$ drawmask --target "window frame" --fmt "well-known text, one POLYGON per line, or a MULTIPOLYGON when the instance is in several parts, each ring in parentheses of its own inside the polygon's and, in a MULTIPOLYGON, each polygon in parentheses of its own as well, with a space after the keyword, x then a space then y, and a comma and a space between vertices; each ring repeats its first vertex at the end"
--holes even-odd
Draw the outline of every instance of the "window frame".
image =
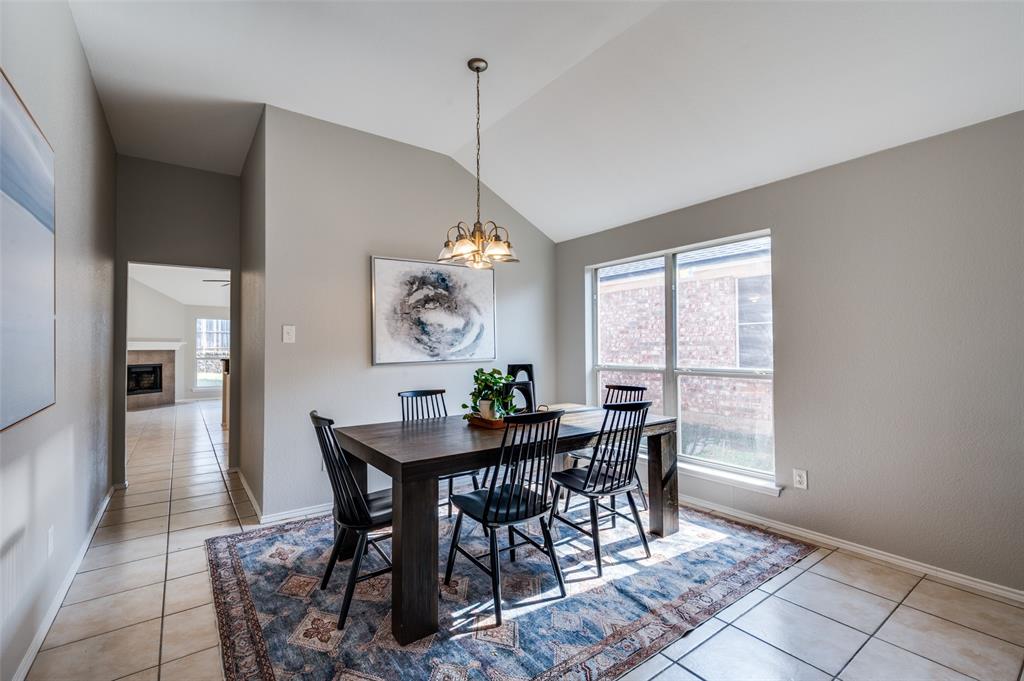
MULTIPOLYGON (((591 335, 590 401, 595 404, 601 404, 603 389, 599 380, 600 371, 660 374, 662 378, 663 392, 662 398, 667 414, 675 414, 677 421, 676 443, 678 460, 688 464, 759 479, 774 483, 776 477, 773 452, 773 470, 769 472, 721 463, 680 453, 682 423, 678 421, 679 413, 678 384, 680 376, 739 378, 774 381, 774 366, 770 369, 679 367, 676 337, 677 319, 677 255, 718 246, 772 236, 769 228, 743 234, 590 266, 588 275, 591 291, 591 335), (600 316, 599 293, 599 271, 604 268, 625 263, 654 259, 664 257, 665 295, 665 367, 600 364, 599 343, 600 316)), ((772 410, 772 428, 774 432, 774 404, 772 410)), ((774 357, 774 332, 772 347, 774 357)), ((771 324, 774 329, 774 313, 771 324)))
POLYGON ((208 333, 221 334, 227 334, 228 338, 228 343, 226 347, 226 353, 230 358, 230 342, 231 340, 230 319, 195 316, 194 321, 197 328, 194 330, 192 359, 193 371, 193 381, 192 391, 197 392, 223 390, 223 381, 214 385, 199 385, 199 361, 210 359, 200 357, 199 338, 200 332, 198 328, 199 323, 207 321, 228 322, 228 331, 213 331, 208 333))

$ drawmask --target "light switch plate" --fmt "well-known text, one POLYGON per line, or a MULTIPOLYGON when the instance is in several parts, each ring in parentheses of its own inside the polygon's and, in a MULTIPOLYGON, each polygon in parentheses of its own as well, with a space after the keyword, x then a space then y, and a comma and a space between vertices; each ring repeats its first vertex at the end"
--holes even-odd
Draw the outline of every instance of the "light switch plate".
POLYGON ((282 325, 282 339, 283 343, 296 343, 296 327, 293 325, 282 325))

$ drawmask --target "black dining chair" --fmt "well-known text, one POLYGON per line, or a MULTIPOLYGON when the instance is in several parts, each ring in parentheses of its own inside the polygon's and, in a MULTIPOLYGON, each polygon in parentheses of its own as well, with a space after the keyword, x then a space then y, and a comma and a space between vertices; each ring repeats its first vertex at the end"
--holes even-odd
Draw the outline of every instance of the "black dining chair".
MULTIPOLYGON (((401 401, 402 421, 410 421, 435 418, 443 418, 448 416, 444 395, 446 391, 442 389, 427 389, 423 390, 410 390, 397 393, 401 401)), ((439 481, 447 481, 447 515, 451 518, 452 510, 451 496, 454 492, 454 480, 459 477, 467 475, 471 476, 474 490, 480 488, 479 476, 480 470, 474 470, 439 477, 439 481)))
POLYGON ((392 521, 392 499, 390 489, 367 494, 362 491, 355 478, 333 430, 334 420, 320 416, 315 410, 309 413, 315 430, 334 497, 335 543, 320 586, 321 590, 327 589, 333 570, 349 532, 355 533, 357 540, 347 581, 337 629, 344 628, 356 584, 390 572, 392 568, 391 560, 380 548, 376 542, 391 538, 391 532, 377 533, 383 529, 389 527, 392 521), (359 571, 363 557, 371 547, 377 552, 386 563, 385 567, 360 576, 359 571))
MULTIPOLYGON (((604 404, 611 404, 643 400, 647 387, 616 384, 608 384, 606 389, 604 404)), ((589 458, 590 451, 569 453, 572 468, 577 468, 582 460, 589 458)), ((647 498, 642 486, 641 481, 637 472, 636 479, 639 486, 640 499, 644 511, 649 509, 647 498)), ((568 512, 572 493, 567 491, 565 503, 563 512, 568 512)), ((612 502, 613 509, 616 504, 614 496, 612 502)), ((613 517, 613 527, 616 521, 613 517)))
POLYGON ((491 577, 496 624, 501 625, 500 553, 507 550, 514 563, 517 548, 528 544, 548 555, 562 598, 566 596, 565 586, 555 551, 547 516, 554 507, 550 496, 552 468, 562 410, 507 416, 500 452, 488 485, 483 489, 452 496, 452 502, 458 509, 443 583, 450 584, 456 556, 459 552, 491 577), (463 516, 468 516, 489 530, 489 553, 474 556, 459 545, 463 516), (542 545, 518 528, 534 518, 539 519, 543 540, 542 545), (508 527, 509 547, 498 549, 498 529, 508 527), (480 561, 489 557, 489 566, 480 561))
POLYGON ((557 504, 553 505, 550 512, 549 525, 558 519, 592 538, 598 576, 603 572, 600 548, 599 521, 606 517, 621 517, 635 524, 647 556, 651 556, 646 536, 633 495, 640 488, 635 469, 644 427, 651 402, 645 401, 604 404, 605 414, 600 433, 587 467, 573 468, 551 474, 551 479, 557 490, 562 488, 590 499, 590 530, 557 513, 557 504), (611 506, 600 504, 601 499, 626 494, 632 517, 626 516, 611 506), (610 511, 609 515, 599 516, 599 509, 610 511))

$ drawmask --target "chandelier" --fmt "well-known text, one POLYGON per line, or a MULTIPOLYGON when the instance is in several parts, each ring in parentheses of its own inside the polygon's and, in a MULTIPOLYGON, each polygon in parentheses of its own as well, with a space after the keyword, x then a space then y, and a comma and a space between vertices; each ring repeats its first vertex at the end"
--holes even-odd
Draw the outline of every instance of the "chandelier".
POLYGON ((476 74, 476 222, 471 226, 462 221, 449 228, 442 250, 438 256, 437 261, 463 264, 473 269, 491 269, 494 262, 519 262, 509 238, 508 230, 492 221, 481 223, 480 212, 480 74, 489 66, 483 58, 473 58, 468 61, 467 67, 476 74))

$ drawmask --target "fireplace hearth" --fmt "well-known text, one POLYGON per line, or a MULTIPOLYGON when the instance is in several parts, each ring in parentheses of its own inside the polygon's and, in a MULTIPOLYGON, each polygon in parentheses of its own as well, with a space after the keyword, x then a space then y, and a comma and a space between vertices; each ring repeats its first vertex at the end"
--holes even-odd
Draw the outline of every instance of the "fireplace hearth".
POLYGON ((163 389, 162 380, 162 364, 137 364, 127 366, 127 396, 155 393, 161 393, 163 389))

